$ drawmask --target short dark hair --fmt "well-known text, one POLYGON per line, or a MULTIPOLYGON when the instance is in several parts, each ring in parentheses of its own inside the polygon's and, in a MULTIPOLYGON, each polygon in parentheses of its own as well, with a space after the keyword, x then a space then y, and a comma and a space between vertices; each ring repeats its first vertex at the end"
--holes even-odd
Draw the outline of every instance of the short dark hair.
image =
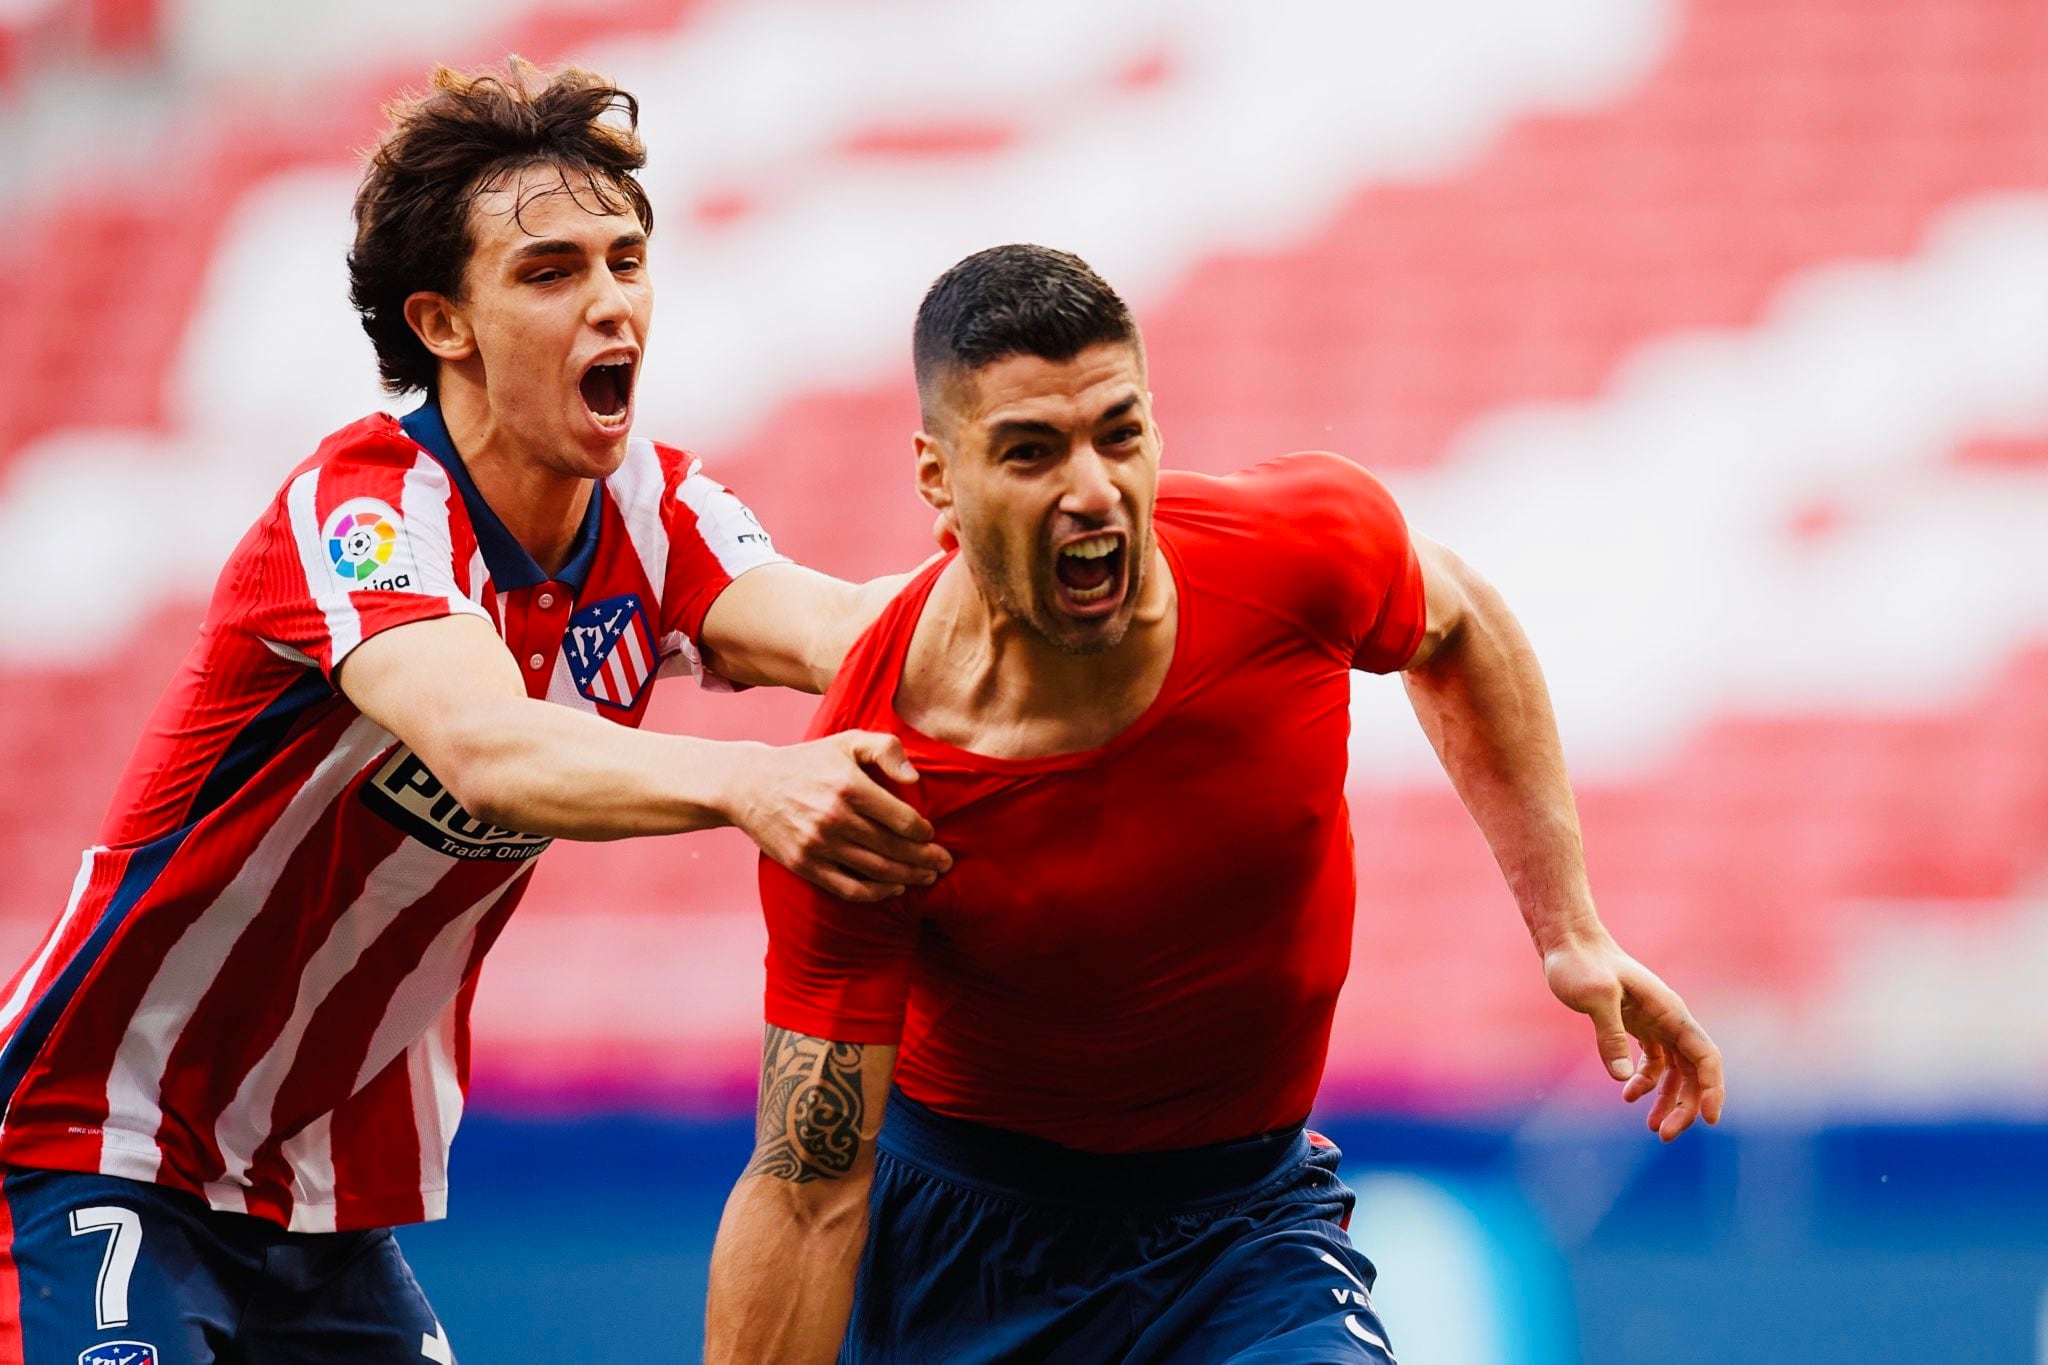
POLYGON ((375 349, 384 387, 393 394, 434 390, 438 362, 412 331, 402 312, 407 296, 423 290, 460 298, 466 266, 475 245, 470 223, 472 201, 511 174, 536 165, 559 169, 564 191, 588 194, 605 212, 634 211, 645 231, 652 232, 652 207, 633 173, 645 165, 645 149, 637 133, 636 98, 589 71, 571 65, 550 75, 514 56, 503 69, 465 73, 437 66, 429 92, 397 100, 385 108, 389 126, 373 151, 354 202, 355 239, 348 257, 350 296, 375 349))
POLYGON ((938 388, 949 377, 1016 355, 1031 355, 1058 362, 1069 360, 1091 345, 1124 342, 1143 349, 1139 331, 1128 307, 1115 291, 1078 256, 1038 245, 1010 244, 982 250, 953 265, 932 284, 918 309, 913 338, 913 364, 921 401, 929 420, 938 388))

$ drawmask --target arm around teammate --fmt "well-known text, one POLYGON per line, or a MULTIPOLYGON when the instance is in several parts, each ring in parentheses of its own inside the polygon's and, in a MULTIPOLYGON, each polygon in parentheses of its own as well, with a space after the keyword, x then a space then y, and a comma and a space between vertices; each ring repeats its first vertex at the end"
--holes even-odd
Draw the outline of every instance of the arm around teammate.
POLYGON ((777 862, 842 899, 871 902, 928 882, 948 864, 923 817, 876 781, 874 773, 909 782, 916 778, 895 737, 853 732, 786 748, 637 731, 526 695, 516 664, 492 626, 481 617, 457 614, 387 629, 356 646, 337 671, 338 685, 360 711, 407 744, 474 816, 528 834, 598 840, 736 825, 777 862))

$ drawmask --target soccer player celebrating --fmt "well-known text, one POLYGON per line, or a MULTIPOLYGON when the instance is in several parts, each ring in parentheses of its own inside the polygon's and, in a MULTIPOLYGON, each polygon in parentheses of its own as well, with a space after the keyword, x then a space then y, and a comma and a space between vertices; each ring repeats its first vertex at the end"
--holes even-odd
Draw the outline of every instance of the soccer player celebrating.
POLYGON ((1351 670, 1404 671, 1417 715, 1504 870, 1557 997, 1592 1018, 1599 1054, 1630 1100, 1656 1092, 1649 1124, 1668 1140, 1724 1103, 1720 1055, 1671 989, 1619 949, 1595 915, 1551 709, 1529 644, 1496 594, 1448 551, 1410 534, 1384 488, 1333 454, 1291 454, 1223 479, 1162 472, 1140 335, 1123 302, 1080 260, 1038 247, 1009 246, 970 256, 935 282, 917 315, 914 354, 925 428, 916 439, 918 487, 957 537, 960 553, 919 573, 853 647, 816 720, 814 734, 859 727, 896 732, 922 775, 915 798, 958 863, 938 884, 857 913, 770 863, 761 877, 769 931, 766 1037, 755 1155, 729 1200, 712 1264, 709 1330, 712 1361, 1382 1362, 1392 1356, 1369 1295, 1375 1271, 1344 1233, 1352 1202, 1329 1142, 1305 1129, 1349 955, 1355 881, 1344 791, 1351 670))
POLYGON ((783 561, 751 514, 686 453, 629 436, 653 302, 635 101, 586 72, 494 74, 438 73, 429 95, 396 107, 357 196, 350 283, 388 389, 428 397, 404 420, 372 415, 333 434, 290 477, 226 564, 197 643, 152 718, 62 915, 0 1001, 0 1362, 450 1361, 453 1353, 387 1228, 444 1214, 448 1146, 463 1107, 476 972, 552 837, 600 839, 738 825, 781 865, 848 899, 873 900, 931 880, 947 863, 925 820, 869 773, 914 779, 895 738, 852 733, 784 749, 637 733, 657 673, 823 687, 852 637, 900 581, 860 590, 783 561))

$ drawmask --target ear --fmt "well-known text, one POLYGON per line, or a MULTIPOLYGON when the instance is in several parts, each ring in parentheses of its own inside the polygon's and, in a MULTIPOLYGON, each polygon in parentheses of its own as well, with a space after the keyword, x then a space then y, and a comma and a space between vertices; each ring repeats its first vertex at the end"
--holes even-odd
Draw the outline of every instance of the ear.
POLYGON ((458 304, 444 295, 423 290, 407 297, 404 306, 404 318, 425 347, 440 361, 457 362, 473 357, 476 350, 474 335, 458 304))
POLYGON ((938 440, 920 429, 913 438, 916 459, 915 480, 919 494, 930 506, 943 514, 952 511, 953 497, 945 454, 938 440))
POLYGON ((942 551, 950 552, 958 547, 958 531, 953 512, 953 495, 950 485, 945 455, 935 438, 920 429, 913 438, 916 457, 916 483, 920 496, 939 513, 933 525, 933 536, 942 551))

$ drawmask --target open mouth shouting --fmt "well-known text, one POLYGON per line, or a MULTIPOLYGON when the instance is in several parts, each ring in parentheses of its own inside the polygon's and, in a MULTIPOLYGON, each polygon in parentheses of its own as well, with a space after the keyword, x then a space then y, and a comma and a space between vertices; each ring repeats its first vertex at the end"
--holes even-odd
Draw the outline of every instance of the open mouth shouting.
POLYGON ((1056 547, 1054 574, 1060 607, 1070 615, 1090 618, 1110 615, 1118 608, 1127 588, 1127 538, 1122 531, 1099 531, 1072 538, 1056 547))
POLYGON ((638 357, 637 351, 625 350, 601 354, 585 369, 578 385, 579 393, 592 421, 601 432, 614 435, 623 433, 630 424, 634 380, 638 357))

